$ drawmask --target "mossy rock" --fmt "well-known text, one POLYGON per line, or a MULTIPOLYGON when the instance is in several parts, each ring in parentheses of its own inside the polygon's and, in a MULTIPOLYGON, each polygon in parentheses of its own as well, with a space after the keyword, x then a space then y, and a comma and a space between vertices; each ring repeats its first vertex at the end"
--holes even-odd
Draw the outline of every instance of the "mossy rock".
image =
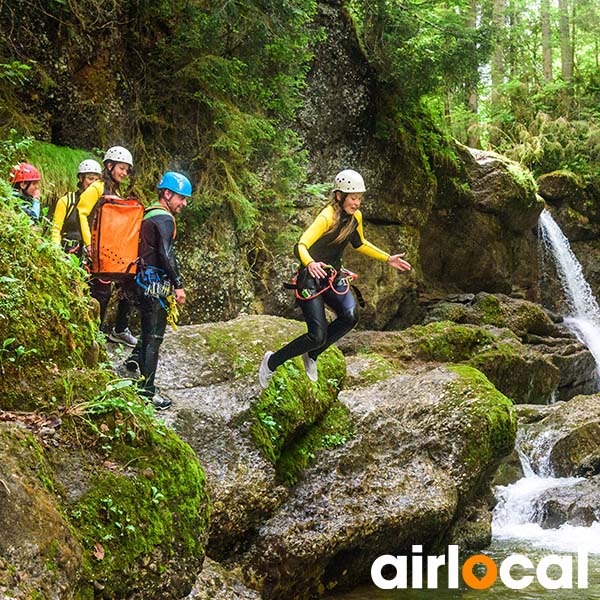
MULTIPOLYGON (((71 597, 91 599, 101 590, 104 597, 128 599, 182 597, 189 592, 203 560, 208 531, 208 499, 204 474, 192 449, 172 432, 154 419, 153 409, 138 399, 130 382, 118 381, 102 390, 88 390, 85 399, 77 396, 55 421, 62 424, 44 446, 24 428, 33 426, 43 414, 5 413, 14 423, 4 424, 0 430, 0 495, 5 495, 6 519, 0 519, 0 549, 19 574, 24 573, 46 597, 58 597, 58 590, 70 590, 71 597)), ((0 578, 0 587, 11 579, 0 578)))
POLYGON ((400 368, 385 357, 375 352, 371 352, 364 350, 346 358, 347 368, 347 372, 345 388, 358 387, 364 387, 386 379, 399 373, 400 368))
POLYGON ((535 404, 544 404, 549 402, 560 384, 561 378, 561 372, 551 361, 539 353, 528 349, 517 343, 498 343, 492 348, 478 354, 469 360, 469 364, 483 372, 494 384, 501 391, 509 397, 516 403, 535 404))
POLYGON ((451 321, 461 324, 486 325, 509 329, 518 337, 523 338, 529 334, 540 336, 554 336, 560 333, 557 327, 541 306, 535 303, 525 300, 512 298, 500 293, 492 294, 482 292, 474 296, 470 302, 451 302, 446 300, 438 303, 431 308, 426 319, 430 322, 441 321, 451 321))
POLYGON ((94 306, 89 296, 83 270, 67 260, 61 250, 42 237, 41 229, 32 225, 24 213, 8 199, 0 199, 0 227, 3 231, 0 246, 0 408, 9 409, 30 410, 53 403, 53 388, 59 369, 67 367, 83 367, 95 364, 99 353, 94 306))
POLYGON ((468 325, 460 325, 450 322, 437 322, 422 326, 414 326, 404 331, 405 335, 411 342, 411 346, 416 358, 439 362, 458 362, 470 359, 475 354, 494 345, 497 339, 495 335, 479 327, 468 325))
POLYGON ((264 390, 258 400, 251 408, 252 422, 250 431, 255 442, 271 462, 277 464, 284 448, 322 419, 336 398, 345 378, 345 359, 337 348, 331 347, 319 356, 318 364, 319 380, 314 384, 305 376, 301 358, 297 357, 279 367, 274 375, 268 388, 264 390))
POLYGON ((54 491, 53 472, 47 461, 42 445, 19 423, 0 423, 0 500, 2 507, 0 516, 0 597, 6 598, 28 593, 34 591, 44 598, 56 597, 61 587, 68 589, 83 576, 83 549, 75 531, 62 511, 54 491))
POLYGON ((440 405, 441 412, 448 411, 452 405, 453 422, 451 426, 463 442, 462 456, 455 457, 454 468, 461 472, 465 466, 472 472, 486 471, 486 465, 494 466, 487 475, 491 475, 498 466, 498 462, 513 450, 516 436, 517 424, 517 417, 512 401, 498 390, 485 375, 476 369, 466 365, 449 365, 449 369, 459 375, 459 379, 448 384, 448 390, 453 399, 451 403, 445 402, 440 405), (471 423, 463 423, 463 415, 470 415, 471 423), (481 430, 473 429, 474 424, 481 430))

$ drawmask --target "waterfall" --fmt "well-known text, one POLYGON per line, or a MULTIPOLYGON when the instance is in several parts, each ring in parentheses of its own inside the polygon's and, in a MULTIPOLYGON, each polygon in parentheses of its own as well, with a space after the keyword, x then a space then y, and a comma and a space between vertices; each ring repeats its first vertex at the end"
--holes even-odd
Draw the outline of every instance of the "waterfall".
POLYGON ((548 210, 544 209, 539 218, 539 228, 540 236, 545 248, 554 259, 562 288, 565 293, 569 314, 564 321, 567 326, 576 336, 591 352, 596 362, 598 375, 600 375, 600 307, 594 296, 592 291, 584 276, 582 266, 570 248, 569 242, 548 210))
MULTIPOLYGON (((573 486, 584 478, 557 478, 553 476, 549 459, 550 451, 555 441, 555 432, 548 431, 546 435, 539 435, 537 442, 536 454, 547 456, 547 460, 540 461, 535 472, 530 460, 521 447, 519 433, 517 437, 516 449, 522 465, 524 477, 512 484, 496 488, 497 505, 494 510, 492 529, 495 540, 525 541, 533 547, 565 552, 575 552, 583 547, 592 553, 600 554, 600 522, 595 522, 589 527, 564 524, 557 529, 543 529, 536 521, 536 502, 547 490, 573 486)), ((555 262, 559 279, 566 298, 569 313, 564 322, 582 343, 586 345, 595 358, 598 372, 600 376, 600 308, 584 276, 582 267, 572 251, 568 240, 548 211, 544 210, 540 216, 539 223, 540 238, 545 249, 555 262)))

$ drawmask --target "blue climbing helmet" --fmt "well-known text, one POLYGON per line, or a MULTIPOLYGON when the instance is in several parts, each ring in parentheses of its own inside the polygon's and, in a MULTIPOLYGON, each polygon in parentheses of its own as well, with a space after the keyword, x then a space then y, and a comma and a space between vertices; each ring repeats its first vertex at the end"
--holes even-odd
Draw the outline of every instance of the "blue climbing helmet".
POLYGON ((187 177, 177 172, 168 171, 163 176, 157 187, 158 190, 166 189, 178 194, 188 197, 192 196, 192 187, 191 183, 187 177))

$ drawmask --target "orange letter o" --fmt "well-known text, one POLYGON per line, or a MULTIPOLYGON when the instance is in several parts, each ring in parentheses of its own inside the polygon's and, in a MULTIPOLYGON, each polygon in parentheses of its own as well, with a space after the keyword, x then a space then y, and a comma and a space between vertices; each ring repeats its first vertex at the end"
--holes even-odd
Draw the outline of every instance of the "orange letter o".
POLYGON ((485 555, 479 554, 469 557, 464 563, 462 569, 462 576, 465 583, 473 589, 481 590, 486 589, 492 586, 496 580, 498 575, 498 569, 496 564, 493 559, 485 555), (487 570, 485 574, 480 580, 473 572, 473 567, 477 564, 483 564, 487 570))

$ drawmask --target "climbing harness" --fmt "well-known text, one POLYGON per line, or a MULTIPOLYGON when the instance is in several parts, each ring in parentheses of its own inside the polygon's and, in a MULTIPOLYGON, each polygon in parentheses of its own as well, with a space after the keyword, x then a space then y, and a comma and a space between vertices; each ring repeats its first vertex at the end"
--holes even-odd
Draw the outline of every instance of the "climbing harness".
POLYGON ((292 278, 292 282, 283 285, 288 289, 293 289, 297 300, 302 301, 310 300, 324 293, 329 289, 338 295, 344 295, 348 293, 352 287, 351 282, 358 278, 358 275, 342 267, 338 277, 338 272, 332 265, 327 265, 325 268, 328 277, 320 279, 312 278, 305 267, 296 269, 292 278), (338 287, 341 282, 345 287, 344 291, 338 291, 338 287))
POLYGON ((162 307, 167 313, 167 322, 176 332, 179 316, 179 312, 171 283, 166 279, 164 270, 153 266, 143 266, 138 269, 135 280, 137 285, 143 289, 145 296, 157 299, 162 307))

